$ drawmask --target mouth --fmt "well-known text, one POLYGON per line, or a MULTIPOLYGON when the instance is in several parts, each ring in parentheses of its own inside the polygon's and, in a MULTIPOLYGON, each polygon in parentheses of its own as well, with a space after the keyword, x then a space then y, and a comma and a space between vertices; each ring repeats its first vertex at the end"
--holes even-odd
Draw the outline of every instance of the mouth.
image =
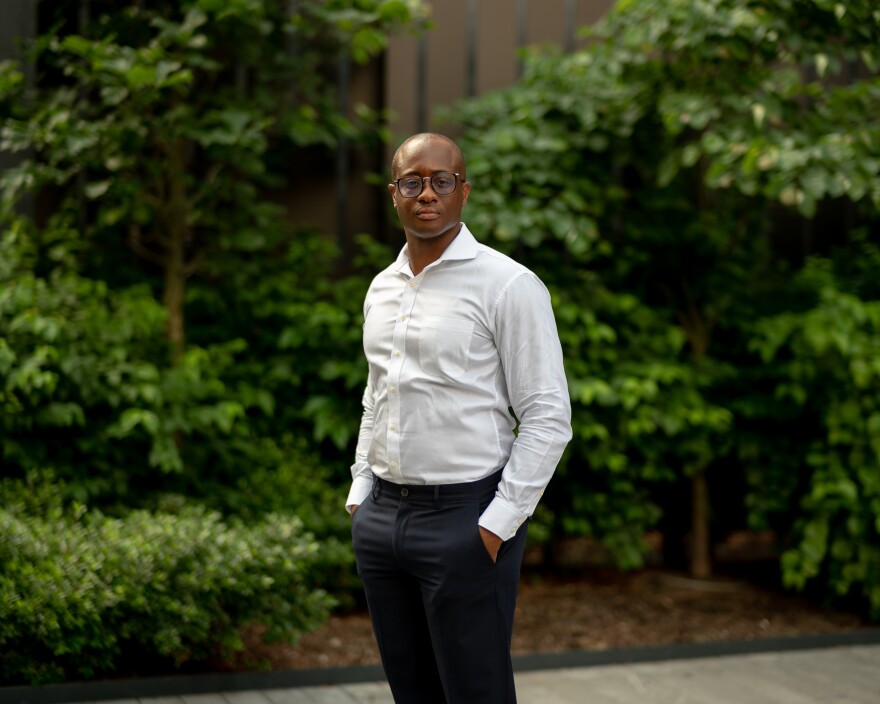
POLYGON ((415 212, 416 218, 427 220, 435 219, 441 216, 438 211, 430 209, 422 209, 415 212))

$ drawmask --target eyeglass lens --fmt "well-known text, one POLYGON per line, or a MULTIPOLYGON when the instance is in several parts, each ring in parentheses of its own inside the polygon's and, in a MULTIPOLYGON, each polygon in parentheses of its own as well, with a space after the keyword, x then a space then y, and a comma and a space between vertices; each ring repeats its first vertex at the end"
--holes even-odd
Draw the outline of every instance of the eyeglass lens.
MULTIPOLYGON (((453 193, 456 187, 457 179, 455 174, 446 172, 442 172, 433 175, 430 179, 432 188, 437 195, 447 195, 453 193)), ((428 177, 423 178, 412 176, 398 179, 398 187, 401 194, 405 197, 416 197, 422 193, 424 182, 428 177)))

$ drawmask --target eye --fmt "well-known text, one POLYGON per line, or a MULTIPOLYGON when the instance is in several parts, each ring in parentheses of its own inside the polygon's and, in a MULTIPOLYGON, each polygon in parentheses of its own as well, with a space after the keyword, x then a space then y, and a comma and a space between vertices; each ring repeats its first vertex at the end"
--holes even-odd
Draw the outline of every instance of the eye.
POLYGON ((434 182, 437 188, 443 189, 447 189, 451 187, 453 180, 450 176, 446 175, 441 175, 434 178, 434 182))
POLYGON ((421 182, 419 179, 411 178, 407 178, 400 182, 402 188, 408 190, 414 190, 419 188, 421 182))

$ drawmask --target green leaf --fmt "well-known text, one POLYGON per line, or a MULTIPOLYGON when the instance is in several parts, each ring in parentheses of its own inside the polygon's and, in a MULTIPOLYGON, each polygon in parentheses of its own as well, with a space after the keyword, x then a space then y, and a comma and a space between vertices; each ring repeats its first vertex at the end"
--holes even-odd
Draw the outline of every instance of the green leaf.
POLYGON ((103 181, 89 183, 84 188, 85 195, 90 199, 96 199, 104 195, 112 184, 112 181, 108 179, 103 181))

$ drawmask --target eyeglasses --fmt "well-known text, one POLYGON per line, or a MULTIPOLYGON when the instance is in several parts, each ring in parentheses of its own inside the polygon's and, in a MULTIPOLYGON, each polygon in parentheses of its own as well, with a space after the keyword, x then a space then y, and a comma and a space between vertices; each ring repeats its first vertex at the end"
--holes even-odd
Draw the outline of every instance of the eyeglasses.
POLYGON ((402 196, 408 198, 414 198, 420 195, 424 188, 424 184, 425 180, 430 180, 432 188, 437 195, 449 195, 455 191, 460 174, 448 172, 440 172, 428 177, 406 176, 393 181, 402 196))

